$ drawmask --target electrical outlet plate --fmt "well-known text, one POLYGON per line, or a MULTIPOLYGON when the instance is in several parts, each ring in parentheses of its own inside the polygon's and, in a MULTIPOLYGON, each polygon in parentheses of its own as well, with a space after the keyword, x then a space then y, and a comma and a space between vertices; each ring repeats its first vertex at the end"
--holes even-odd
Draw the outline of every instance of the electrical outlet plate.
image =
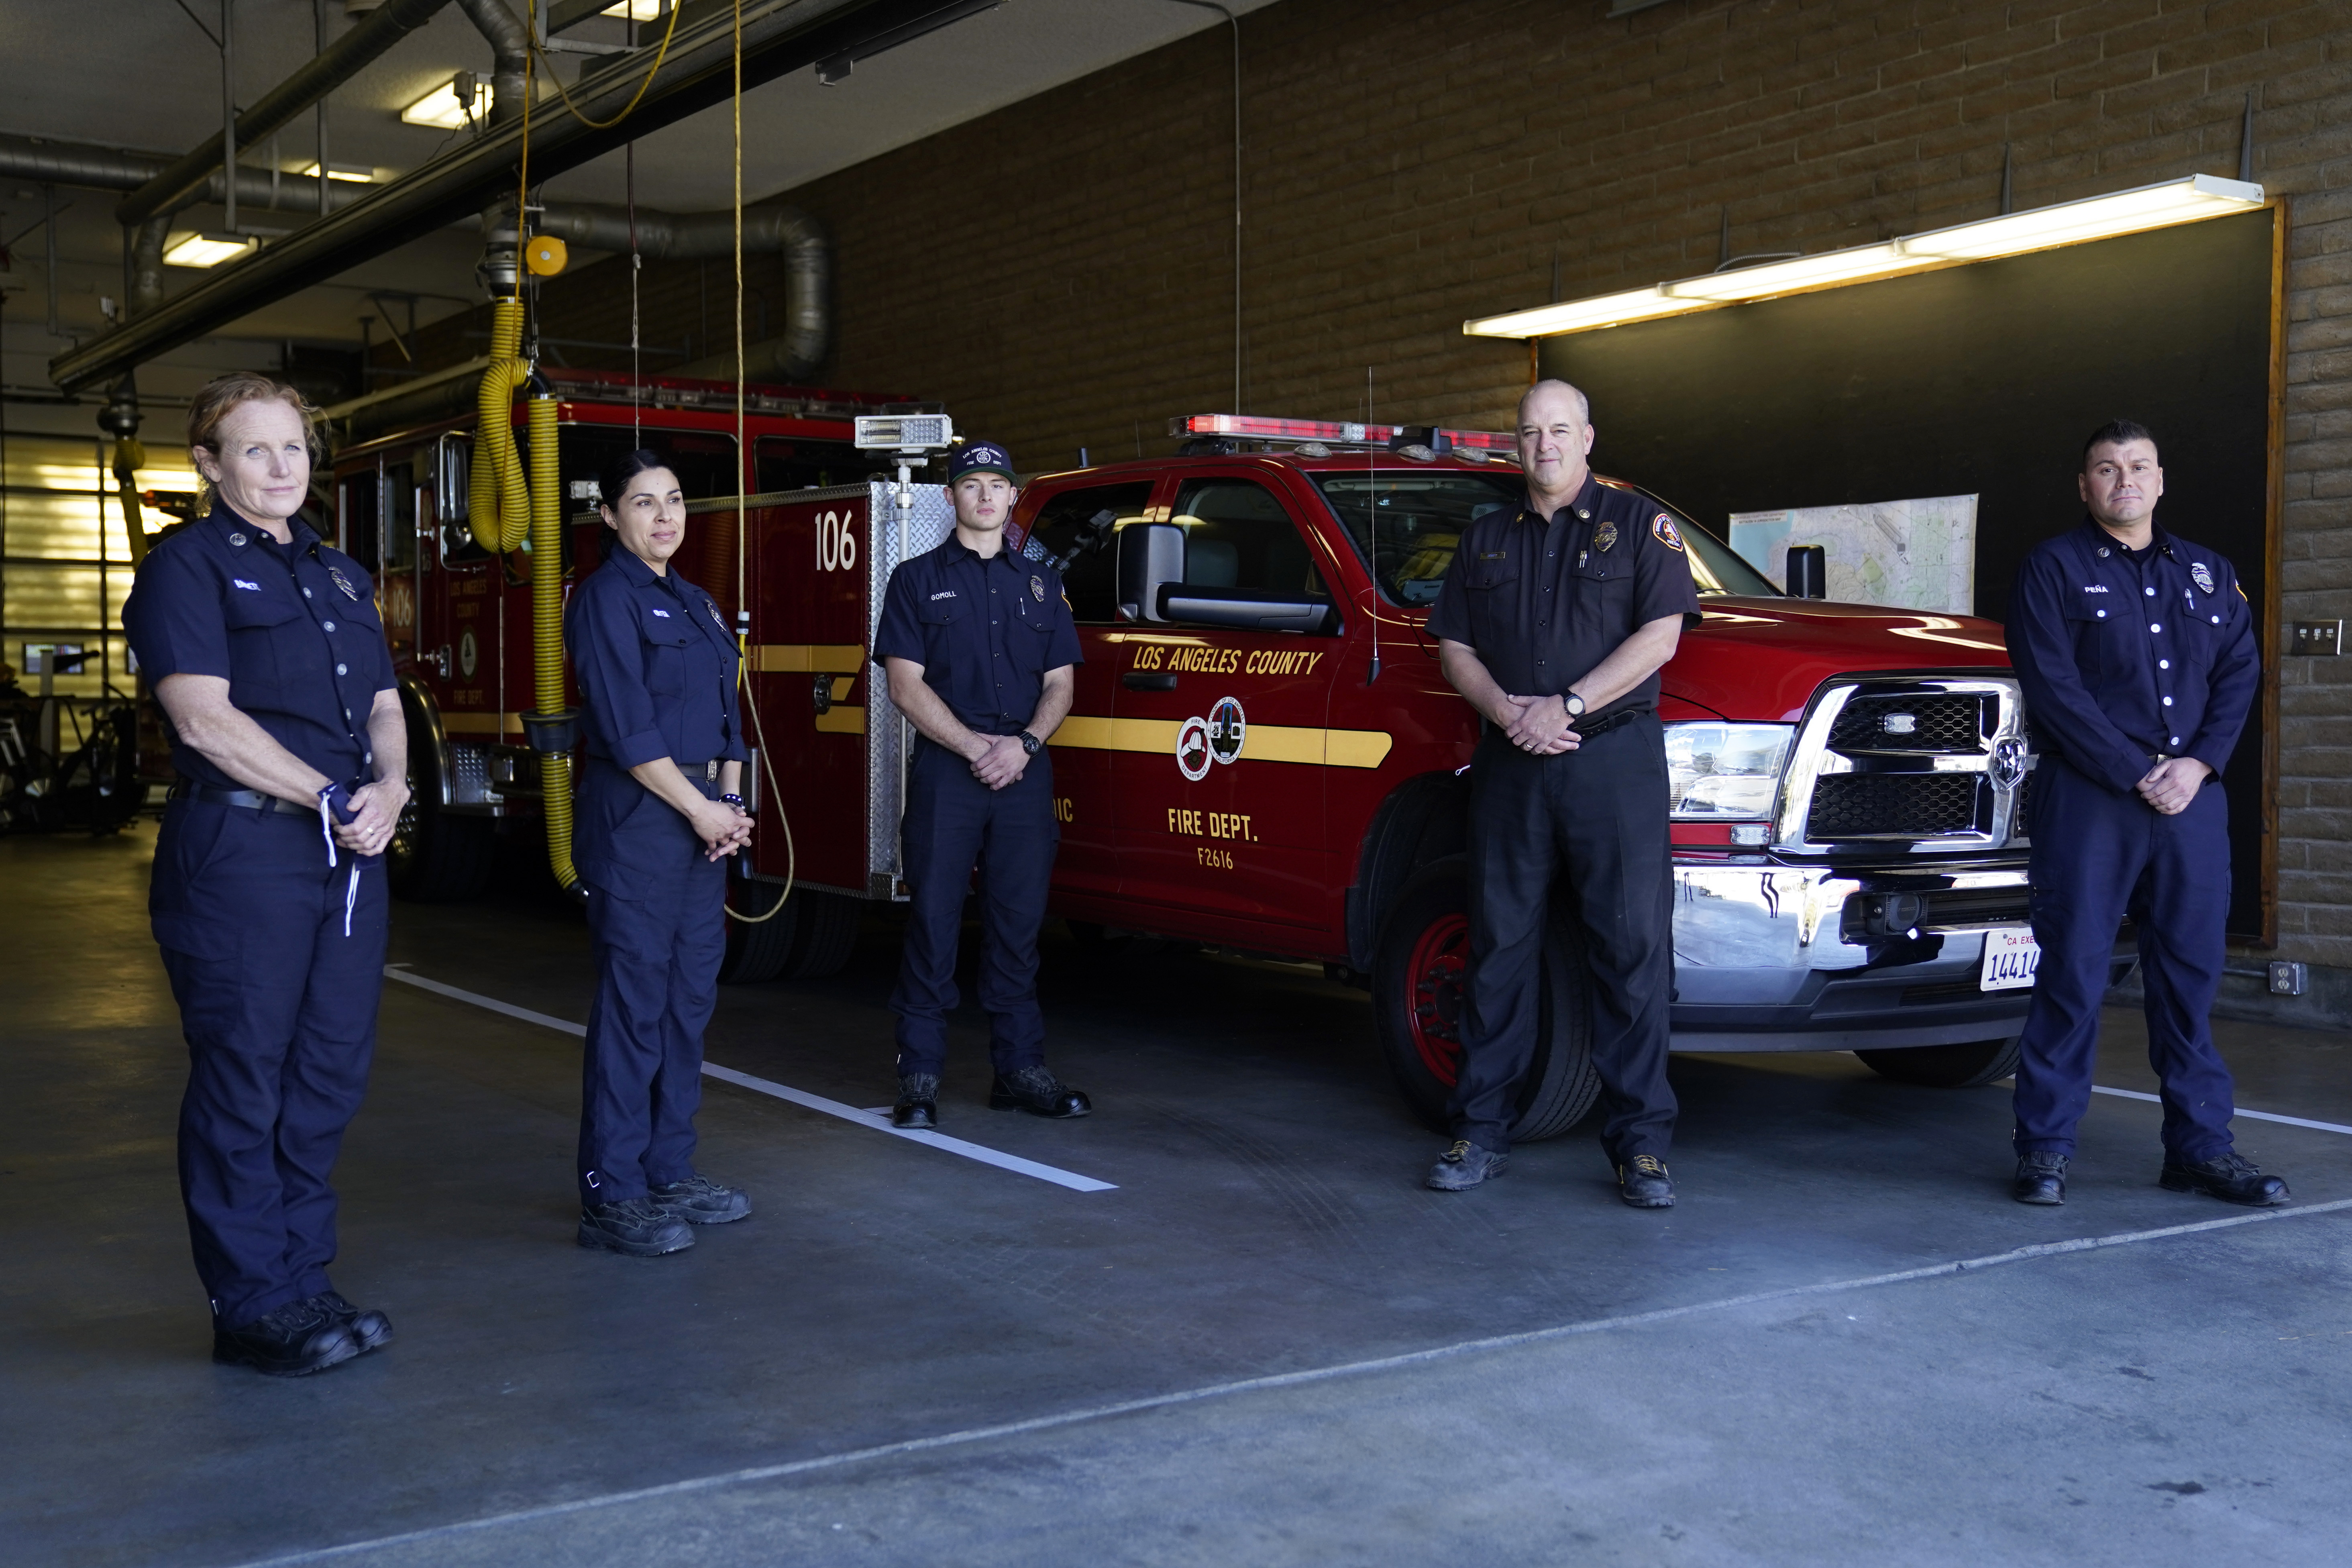
POLYGON ((2268 963, 2268 987, 2272 994, 2300 997, 2306 993, 2307 983, 2307 967, 2303 963, 2273 961, 2268 963))
POLYGON ((2343 650, 2343 620, 2293 622, 2290 654, 2296 657, 2317 657, 2340 656, 2343 650))

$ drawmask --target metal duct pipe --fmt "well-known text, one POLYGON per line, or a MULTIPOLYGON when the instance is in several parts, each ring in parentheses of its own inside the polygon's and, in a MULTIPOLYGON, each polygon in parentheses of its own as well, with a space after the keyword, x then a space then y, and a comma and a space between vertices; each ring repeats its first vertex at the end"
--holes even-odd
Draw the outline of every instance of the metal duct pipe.
POLYGON ((151 312, 163 302, 163 252, 169 229, 176 215, 166 213, 150 218, 125 235, 129 263, 127 293, 130 313, 134 317, 151 312))
MULTIPOLYGON (((342 37, 273 89, 233 121, 237 143, 250 147, 289 123, 432 17, 448 0, 387 0, 342 37)), ((126 226, 201 198, 206 175, 222 169, 226 128, 153 175, 116 207, 116 218, 126 226)))
MULTIPOLYGON (((406 242, 421 230, 479 211, 512 180, 520 149, 520 128, 504 125, 389 184, 362 188, 352 205, 305 227, 242 261, 218 267, 151 315, 51 359, 51 377, 64 390, 76 390, 217 330, 238 318, 406 242)), ((611 130, 596 130, 570 113, 551 114, 533 124, 532 167, 551 177, 728 100, 735 35, 731 10, 723 9, 689 26, 682 18, 667 54, 630 117, 611 130)), ((936 7, 937 0, 747 0, 742 19, 742 83, 748 90, 936 7)), ((634 54, 587 74, 570 95, 585 116, 609 119, 622 111, 645 81, 646 63, 634 54)))
MULTIPOLYGON (((815 217, 792 205, 772 205, 744 210, 743 241, 746 250, 782 249, 787 265, 786 330, 782 334, 746 347, 745 377, 797 380, 813 375, 827 356, 832 328, 831 286, 832 255, 828 235, 815 217)), ((733 226, 731 211, 677 216, 640 208, 635 215, 636 248, 643 254, 663 259, 698 258, 732 255, 733 226)), ((626 253, 630 247, 630 221, 626 208, 592 204, 551 204, 536 223, 537 230, 587 247, 626 253)), ((668 373, 690 375, 734 375, 732 351, 668 373)))
MULTIPOLYGON (((0 136, 0 177, 89 189, 132 191, 154 178, 163 165, 161 160, 148 155, 95 146, 0 136)), ((281 175, 275 184, 281 209, 290 215, 317 210, 319 181, 309 175, 281 175)), ((236 172, 239 204, 266 209, 274 188, 268 172, 241 168, 236 172)), ((188 204, 224 202, 226 190, 226 173, 215 167, 188 197, 188 204)), ((352 205, 366 195, 371 187, 354 182, 327 181, 329 198, 336 207, 352 205)))
MULTIPOLYGON (((529 33, 503 0, 457 0, 461 9, 491 47, 493 54, 492 93, 489 125, 494 129, 520 122, 523 119, 528 84, 529 33)), ((512 194, 503 192, 480 212, 483 249, 478 273, 486 289, 494 296, 512 293, 519 280, 521 229, 512 194)))

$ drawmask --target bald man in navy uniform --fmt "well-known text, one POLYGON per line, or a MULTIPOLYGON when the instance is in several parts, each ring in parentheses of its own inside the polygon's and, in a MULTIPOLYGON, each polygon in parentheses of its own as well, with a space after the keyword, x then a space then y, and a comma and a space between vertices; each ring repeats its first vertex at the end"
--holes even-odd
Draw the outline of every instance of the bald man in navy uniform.
POLYGON ((2288 1202, 2287 1185, 2233 1151, 2231 1078, 2214 1044, 2209 1022, 2224 961, 2230 852, 2221 773, 2236 745, 2263 675, 2250 606, 2228 560, 2155 523, 2164 478, 2153 434, 2137 423, 2116 420, 2089 437, 2077 485, 2088 514, 2082 525, 2035 548, 2021 569, 2006 632, 2039 753, 2030 802, 2032 920, 2042 952, 2015 1077, 2014 1198, 2029 1205, 2061 1205, 2079 1121, 2089 1105, 2104 992, 2119 924, 2128 914, 2137 936, 2152 1065, 2162 1088, 2162 1187, 2259 1207, 2288 1202))

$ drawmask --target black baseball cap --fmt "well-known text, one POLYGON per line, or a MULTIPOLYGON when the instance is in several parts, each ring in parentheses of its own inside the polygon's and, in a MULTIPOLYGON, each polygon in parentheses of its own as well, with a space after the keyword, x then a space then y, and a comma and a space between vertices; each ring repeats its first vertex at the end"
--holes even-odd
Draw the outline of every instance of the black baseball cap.
POLYGON ((984 440, 974 440, 966 443, 956 450, 949 459, 948 482, 950 487, 963 477, 974 473, 993 472, 1017 484, 1017 479, 1009 454, 1001 445, 984 440))

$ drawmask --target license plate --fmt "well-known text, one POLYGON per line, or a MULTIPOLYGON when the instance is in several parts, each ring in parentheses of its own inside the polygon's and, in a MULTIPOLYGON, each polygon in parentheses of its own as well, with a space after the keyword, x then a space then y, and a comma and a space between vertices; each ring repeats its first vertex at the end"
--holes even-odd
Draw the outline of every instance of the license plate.
POLYGON ((1987 991, 2032 987, 2041 955, 2041 948, 2030 931, 2002 929, 1987 932, 1980 973, 1980 990, 1987 991))

